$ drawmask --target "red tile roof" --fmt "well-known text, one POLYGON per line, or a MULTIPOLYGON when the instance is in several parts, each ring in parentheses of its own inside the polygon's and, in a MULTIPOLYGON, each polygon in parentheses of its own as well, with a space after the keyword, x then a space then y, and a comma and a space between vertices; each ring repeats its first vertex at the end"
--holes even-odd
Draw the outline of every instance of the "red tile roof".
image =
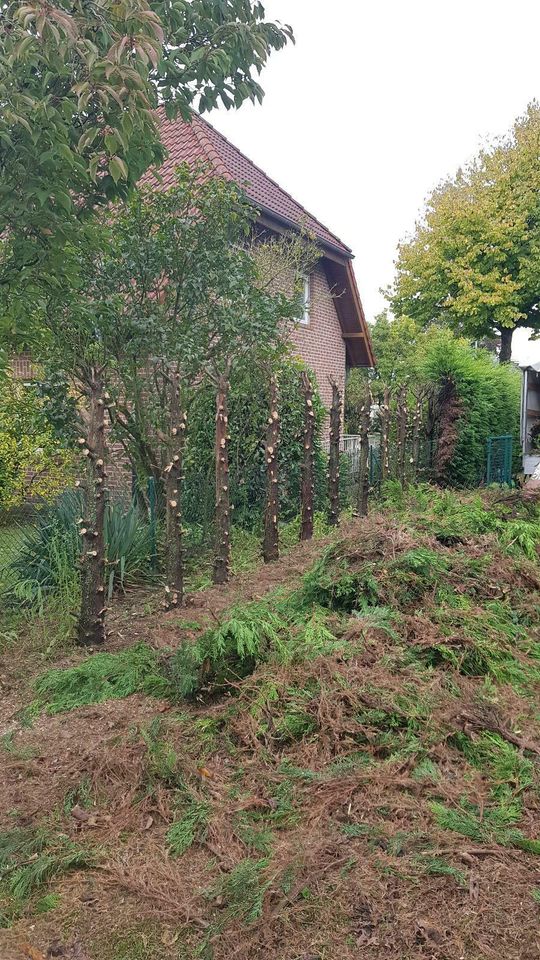
MULTIPOLYGON (((166 187, 173 183, 175 168, 183 162, 192 163, 202 162, 212 164, 217 174, 237 183, 256 207, 263 212, 289 222, 312 233, 323 245, 327 245, 348 259, 352 254, 351 249, 321 223, 207 121, 198 115, 194 114, 192 122, 188 123, 179 118, 172 121, 166 120, 164 112, 160 111, 162 141, 167 151, 167 158, 159 171, 166 187)), ((148 174, 142 180, 149 182, 152 176, 148 174)))
POLYGON ((352 265, 352 251, 236 147, 199 115, 194 114, 191 122, 186 122, 180 118, 170 121, 166 119, 164 111, 159 109, 161 136, 168 155, 159 171, 160 181, 148 170, 141 182, 169 187, 174 183, 176 167, 184 162, 191 164, 201 163, 210 164, 218 175, 236 182, 244 191, 266 221, 306 230, 313 233, 323 248, 325 267, 331 287, 335 292, 335 304, 347 350, 347 359, 350 366, 373 366, 374 362, 369 333, 360 298, 352 265))

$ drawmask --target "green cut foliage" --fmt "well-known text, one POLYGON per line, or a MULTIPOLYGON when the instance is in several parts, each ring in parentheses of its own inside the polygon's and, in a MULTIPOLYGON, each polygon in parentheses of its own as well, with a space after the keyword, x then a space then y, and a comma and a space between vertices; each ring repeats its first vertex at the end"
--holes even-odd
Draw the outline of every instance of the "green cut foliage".
POLYGON ((39 678, 35 686, 38 702, 45 707, 49 714, 61 713, 85 705, 123 698, 135 693, 142 693, 157 697, 165 697, 171 693, 170 684, 160 671, 158 654, 145 644, 138 644, 117 654, 97 653, 76 667, 60 670, 49 670, 39 678))
POLYGON ((188 793, 182 805, 180 815, 167 831, 166 839, 170 852, 175 856, 180 857, 196 842, 203 840, 205 835, 209 817, 210 807, 208 803, 198 799, 188 793))
POLYGON ((508 847, 512 847, 540 855, 540 840, 527 838, 520 829, 513 825, 521 819, 521 806, 518 800, 510 800, 507 795, 503 801, 492 807, 481 811, 464 797, 458 808, 450 808, 437 801, 430 802, 430 808, 436 821, 441 828, 457 833, 478 843, 494 843, 508 847))
POLYGON ((445 860, 441 858, 427 855, 422 855, 417 859, 418 864, 426 873, 437 876, 449 876, 455 879, 458 885, 465 888, 468 884, 467 877, 463 871, 451 865, 445 860))
MULTIPOLYGON (((16 916, 22 905, 37 891, 52 879, 72 870, 91 865, 94 859, 92 854, 71 841, 64 834, 56 834, 44 827, 36 828, 17 828, 0 834, 0 888, 4 890, 9 900, 7 922, 10 914, 16 916)), ((57 904, 50 900, 41 910, 51 909, 57 904)))
POLYGON ((210 892, 212 896, 220 896, 224 899, 223 921, 238 919, 249 925, 258 919, 262 912, 264 897, 271 881, 264 881, 262 874, 269 864, 268 859, 255 860, 248 858, 241 861, 227 874, 220 879, 210 892))

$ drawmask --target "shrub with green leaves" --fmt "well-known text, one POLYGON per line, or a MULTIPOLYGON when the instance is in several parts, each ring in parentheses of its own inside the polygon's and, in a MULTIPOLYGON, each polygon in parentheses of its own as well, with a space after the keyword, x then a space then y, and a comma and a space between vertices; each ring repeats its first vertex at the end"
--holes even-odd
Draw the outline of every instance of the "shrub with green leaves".
POLYGON ((47 420, 43 403, 34 387, 10 377, 0 376, 0 521, 2 512, 21 505, 30 500, 39 499, 50 501, 69 485, 73 476, 74 460, 73 453, 59 441, 47 420))
MULTIPOLYGON (((81 494, 77 491, 67 491, 60 496, 54 505, 40 513, 35 524, 26 529, 17 553, 9 567, 11 575, 11 596, 19 601, 41 604, 47 596, 62 593, 76 601, 79 588, 78 568, 81 545, 77 522, 83 511, 81 494)), ((155 579, 152 561, 155 550, 152 526, 134 504, 114 502, 107 506, 105 521, 107 591, 110 598, 115 590, 124 589, 134 582, 149 581, 155 579)))

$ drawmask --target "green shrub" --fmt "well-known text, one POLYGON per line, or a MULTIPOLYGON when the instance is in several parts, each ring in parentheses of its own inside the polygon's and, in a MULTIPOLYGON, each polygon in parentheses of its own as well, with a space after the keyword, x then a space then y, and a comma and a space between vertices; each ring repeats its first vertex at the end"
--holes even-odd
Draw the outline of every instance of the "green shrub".
POLYGON ((19 506, 29 499, 51 500, 70 483, 73 474, 74 456, 57 438, 47 420, 43 403, 34 387, 3 375, 0 380, 0 512, 19 506))
POLYGON ((493 355, 484 350, 475 350, 466 342, 453 336, 449 331, 442 330, 434 334, 426 348, 421 374, 441 389, 447 382, 454 385, 460 413, 457 423, 457 439, 450 459, 444 471, 444 481, 453 486, 470 489, 484 481, 487 437, 509 433, 513 436, 516 456, 515 469, 519 468, 519 431, 521 375, 513 365, 496 363, 493 355))
MULTIPOLYGON (((35 525, 26 528, 16 555, 9 565, 11 576, 11 594, 16 600, 42 605, 45 596, 61 594, 71 598, 75 606, 79 588, 78 564, 81 547, 77 521, 82 514, 82 495, 77 491, 67 491, 61 495, 53 506, 39 514, 35 525)), ((154 543, 152 527, 133 503, 127 506, 117 502, 106 506, 105 531, 108 597, 117 589, 124 589, 132 583, 152 580, 155 576, 152 566, 154 543)))

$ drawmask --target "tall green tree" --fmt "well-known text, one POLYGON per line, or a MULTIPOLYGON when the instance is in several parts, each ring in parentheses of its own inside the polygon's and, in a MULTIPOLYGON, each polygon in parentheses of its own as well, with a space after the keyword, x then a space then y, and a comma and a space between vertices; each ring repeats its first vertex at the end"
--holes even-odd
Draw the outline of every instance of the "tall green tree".
POLYGON ((263 4, 249 0, 87 0, 9 0, 1 6, 0 45, 0 285, 16 286, 16 298, 37 276, 50 282, 64 269, 63 245, 82 215, 120 195, 124 197, 148 166, 162 158, 155 109, 161 103, 170 117, 179 112, 187 118, 192 107, 204 112, 221 103, 227 107, 240 106, 246 99, 260 100, 264 94, 257 78, 272 51, 280 48, 293 36, 290 27, 266 21, 263 4))
POLYGON ((521 326, 540 331, 540 105, 532 102, 524 116, 518 119, 509 134, 479 154, 477 158, 431 194, 425 212, 412 237, 399 247, 397 274, 390 298, 395 315, 416 319, 424 326, 433 322, 442 323, 472 340, 488 337, 501 337, 500 362, 508 362, 511 357, 513 331, 521 326))

